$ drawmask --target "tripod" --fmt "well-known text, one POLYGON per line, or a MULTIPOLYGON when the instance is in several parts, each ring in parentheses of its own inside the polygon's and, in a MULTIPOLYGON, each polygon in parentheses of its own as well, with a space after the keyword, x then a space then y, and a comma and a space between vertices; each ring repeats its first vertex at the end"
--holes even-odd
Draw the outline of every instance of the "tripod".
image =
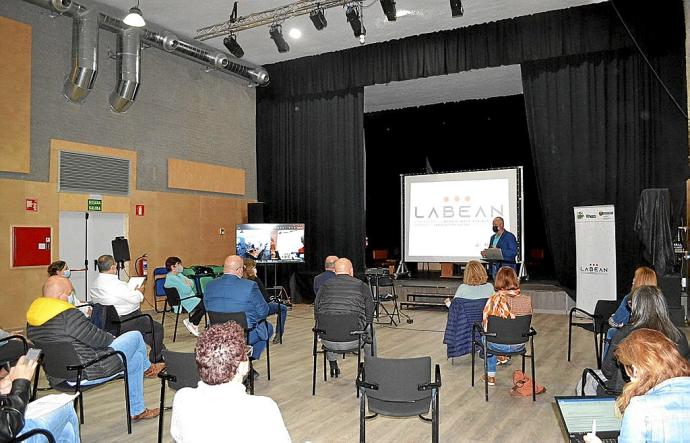
POLYGON ((378 323, 380 323, 380 308, 390 320, 387 324, 397 326, 400 322, 400 312, 394 285, 393 281, 389 274, 387 269, 383 268, 379 269, 375 268, 366 270, 365 273, 375 303, 374 316, 378 323), (387 294, 382 297, 380 294, 380 287, 390 287, 393 294, 387 294), (389 311, 386 306, 381 302, 393 301, 393 310, 389 311), (393 318, 397 316, 397 322, 393 318))

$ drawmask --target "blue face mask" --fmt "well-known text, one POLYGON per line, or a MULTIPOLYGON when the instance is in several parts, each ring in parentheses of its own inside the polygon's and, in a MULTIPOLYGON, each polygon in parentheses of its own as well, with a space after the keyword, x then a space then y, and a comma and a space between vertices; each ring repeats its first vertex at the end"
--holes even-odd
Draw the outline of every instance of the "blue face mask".
POLYGON ((67 269, 68 270, 63 271, 63 276, 66 278, 70 278, 71 274, 71 270, 67 269))

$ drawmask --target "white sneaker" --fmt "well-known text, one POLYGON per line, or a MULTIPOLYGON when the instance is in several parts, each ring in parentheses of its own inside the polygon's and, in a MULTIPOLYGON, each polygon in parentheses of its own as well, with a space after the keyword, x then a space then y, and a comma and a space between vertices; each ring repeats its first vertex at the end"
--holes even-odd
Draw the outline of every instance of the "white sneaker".
POLYGON ((186 327, 189 332, 197 337, 200 335, 199 330, 197 325, 192 324, 189 320, 190 319, 184 319, 183 322, 184 326, 186 327))

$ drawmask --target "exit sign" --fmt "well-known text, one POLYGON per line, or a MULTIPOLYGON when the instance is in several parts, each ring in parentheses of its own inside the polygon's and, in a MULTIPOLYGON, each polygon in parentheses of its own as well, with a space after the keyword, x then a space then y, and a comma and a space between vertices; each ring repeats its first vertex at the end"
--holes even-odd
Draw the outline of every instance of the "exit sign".
POLYGON ((98 199, 88 199, 88 211, 92 211, 97 212, 102 211, 102 200, 98 199))

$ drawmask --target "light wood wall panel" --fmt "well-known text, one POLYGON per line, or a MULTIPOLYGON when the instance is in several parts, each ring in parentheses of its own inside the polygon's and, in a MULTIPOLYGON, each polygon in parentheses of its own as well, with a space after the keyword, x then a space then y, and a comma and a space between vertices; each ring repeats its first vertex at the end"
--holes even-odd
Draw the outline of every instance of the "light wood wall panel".
POLYGON ((31 77, 32 31, 30 25, 18 22, 5 17, 0 17, 0 116, 0 153, 0 170, 9 172, 30 173, 30 136, 31 114, 31 77))
POLYGON ((176 159, 168 159, 168 187, 175 189, 183 189, 214 192, 238 195, 245 195, 245 171, 241 169, 176 159))

